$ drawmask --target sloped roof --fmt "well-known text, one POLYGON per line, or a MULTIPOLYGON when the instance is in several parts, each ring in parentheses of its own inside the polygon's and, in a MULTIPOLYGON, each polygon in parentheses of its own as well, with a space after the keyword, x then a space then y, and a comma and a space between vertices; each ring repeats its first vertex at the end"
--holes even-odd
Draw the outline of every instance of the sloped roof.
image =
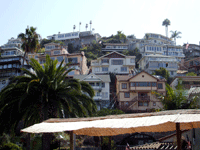
POLYGON ((127 81, 137 76, 142 73, 145 73, 149 75, 159 81, 165 81, 167 80, 163 77, 158 75, 152 75, 148 73, 145 71, 141 71, 141 72, 135 75, 116 75, 117 80, 120 81, 127 81))
POLYGON ((115 53, 124 57, 126 57, 126 55, 124 55, 118 52, 114 51, 110 53, 109 53, 98 58, 96 59, 100 59, 112 54, 115 53))
POLYGON ((88 75, 74 75, 74 78, 81 80, 81 81, 88 77, 92 75, 95 76, 104 82, 111 82, 110 77, 109 75, 97 75, 92 73, 88 75))

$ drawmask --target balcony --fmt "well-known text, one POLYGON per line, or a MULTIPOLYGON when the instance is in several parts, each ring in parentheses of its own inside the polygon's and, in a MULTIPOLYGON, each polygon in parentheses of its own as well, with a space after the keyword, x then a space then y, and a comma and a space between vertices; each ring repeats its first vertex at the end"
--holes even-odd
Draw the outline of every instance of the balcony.
POLYGON ((102 97, 100 96, 95 96, 93 97, 94 101, 101 101, 102 97))
MULTIPOLYGON (((150 96, 138 96, 134 97, 131 101, 119 101, 118 109, 120 109, 125 112, 133 112, 138 110, 133 110, 132 106, 137 105, 138 108, 138 102, 142 101, 149 102, 150 102, 151 99, 150 96)), ((149 105, 145 106, 148 107, 148 106, 149 105)))
POLYGON ((157 90, 157 86, 135 86, 137 87, 133 86, 135 87, 130 87, 130 91, 148 91, 157 90))
POLYGON ((100 86, 93 86, 91 87, 95 90, 102 90, 102 87, 100 86))

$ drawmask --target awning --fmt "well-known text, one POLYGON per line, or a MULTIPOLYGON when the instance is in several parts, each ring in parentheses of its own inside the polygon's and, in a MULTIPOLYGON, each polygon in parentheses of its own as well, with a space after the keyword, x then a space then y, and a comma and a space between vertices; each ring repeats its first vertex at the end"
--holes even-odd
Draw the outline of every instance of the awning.
POLYGON ((169 115, 153 116, 141 117, 133 118, 107 119, 90 121, 68 122, 49 123, 45 122, 33 125, 22 130, 21 129, 22 132, 33 133, 50 133, 57 132, 72 131, 76 134, 78 135, 99 136, 110 136, 128 133, 143 132, 160 132, 175 131, 176 129, 176 123, 180 123, 180 130, 190 129, 195 128, 200 128, 200 114, 177 114, 173 115, 169 115))

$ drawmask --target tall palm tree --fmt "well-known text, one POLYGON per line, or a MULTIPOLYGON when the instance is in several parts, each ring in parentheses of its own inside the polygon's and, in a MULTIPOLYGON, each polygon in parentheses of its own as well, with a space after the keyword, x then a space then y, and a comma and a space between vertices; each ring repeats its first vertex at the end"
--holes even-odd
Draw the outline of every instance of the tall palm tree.
POLYGON ((173 34, 171 34, 171 38, 174 38, 175 44, 176 46, 176 38, 180 38, 182 37, 178 35, 183 34, 181 32, 176 30, 177 31, 169 31, 173 34))
POLYGON ((24 55, 23 64, 22 62, 22 66, 23 68, 25 58, 27 54, 27 53, 31 52, 35 52, 37 48, 38 50, 39 48, 39 43, 38 41, 40 37, 40 35, 36 33, 36 28, 32 27, 32 25, 29 29, 29 26, 28 26, 25 31, 25 33, 21 33, 18 35, 18 39, 19 37, 22 41, 23 42, 22 47, 25 52, 24 55))
POLYGON ((167 38, 168 36, 168 26, 171 24, 169 19, 165 19, 162 23, 162 26, 165 26, 166 34, 167 38))
POLYGON ((43 67, 34 59, 32 58, 30 63, 34 69, 36 73, 33 73, 25 69, 21 69, 27 74, 23 76, 19 76, 15 77, 9 85, 1 91, 0 96, 0 125, 3 126, 4 130, 14 129, 19 122, 23 120, 25 126, 40 122, 49 118, 62 117, 79 117, 92 116, 93 113, 96 112, 96 105, 93 99, 94 93, 93 89, 88 83, 74 79, 66 79, 66 75, 73 70, 68 68, 68 64, 64 65, 62 60, 61 64, 57 67, 56 66, 58 62, 57 60, 52 61, 48 55, 46 57, 46 62, 43 67))

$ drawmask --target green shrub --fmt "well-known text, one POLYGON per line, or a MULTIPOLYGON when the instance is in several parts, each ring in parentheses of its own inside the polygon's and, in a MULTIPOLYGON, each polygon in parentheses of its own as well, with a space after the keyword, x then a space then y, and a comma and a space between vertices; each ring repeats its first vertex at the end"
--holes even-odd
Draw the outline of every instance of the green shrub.
POLYGON ((7 143, 0 147, 0 150, 21 150, 23 149, 16 144, 10 142, 8 143, 7 143))

